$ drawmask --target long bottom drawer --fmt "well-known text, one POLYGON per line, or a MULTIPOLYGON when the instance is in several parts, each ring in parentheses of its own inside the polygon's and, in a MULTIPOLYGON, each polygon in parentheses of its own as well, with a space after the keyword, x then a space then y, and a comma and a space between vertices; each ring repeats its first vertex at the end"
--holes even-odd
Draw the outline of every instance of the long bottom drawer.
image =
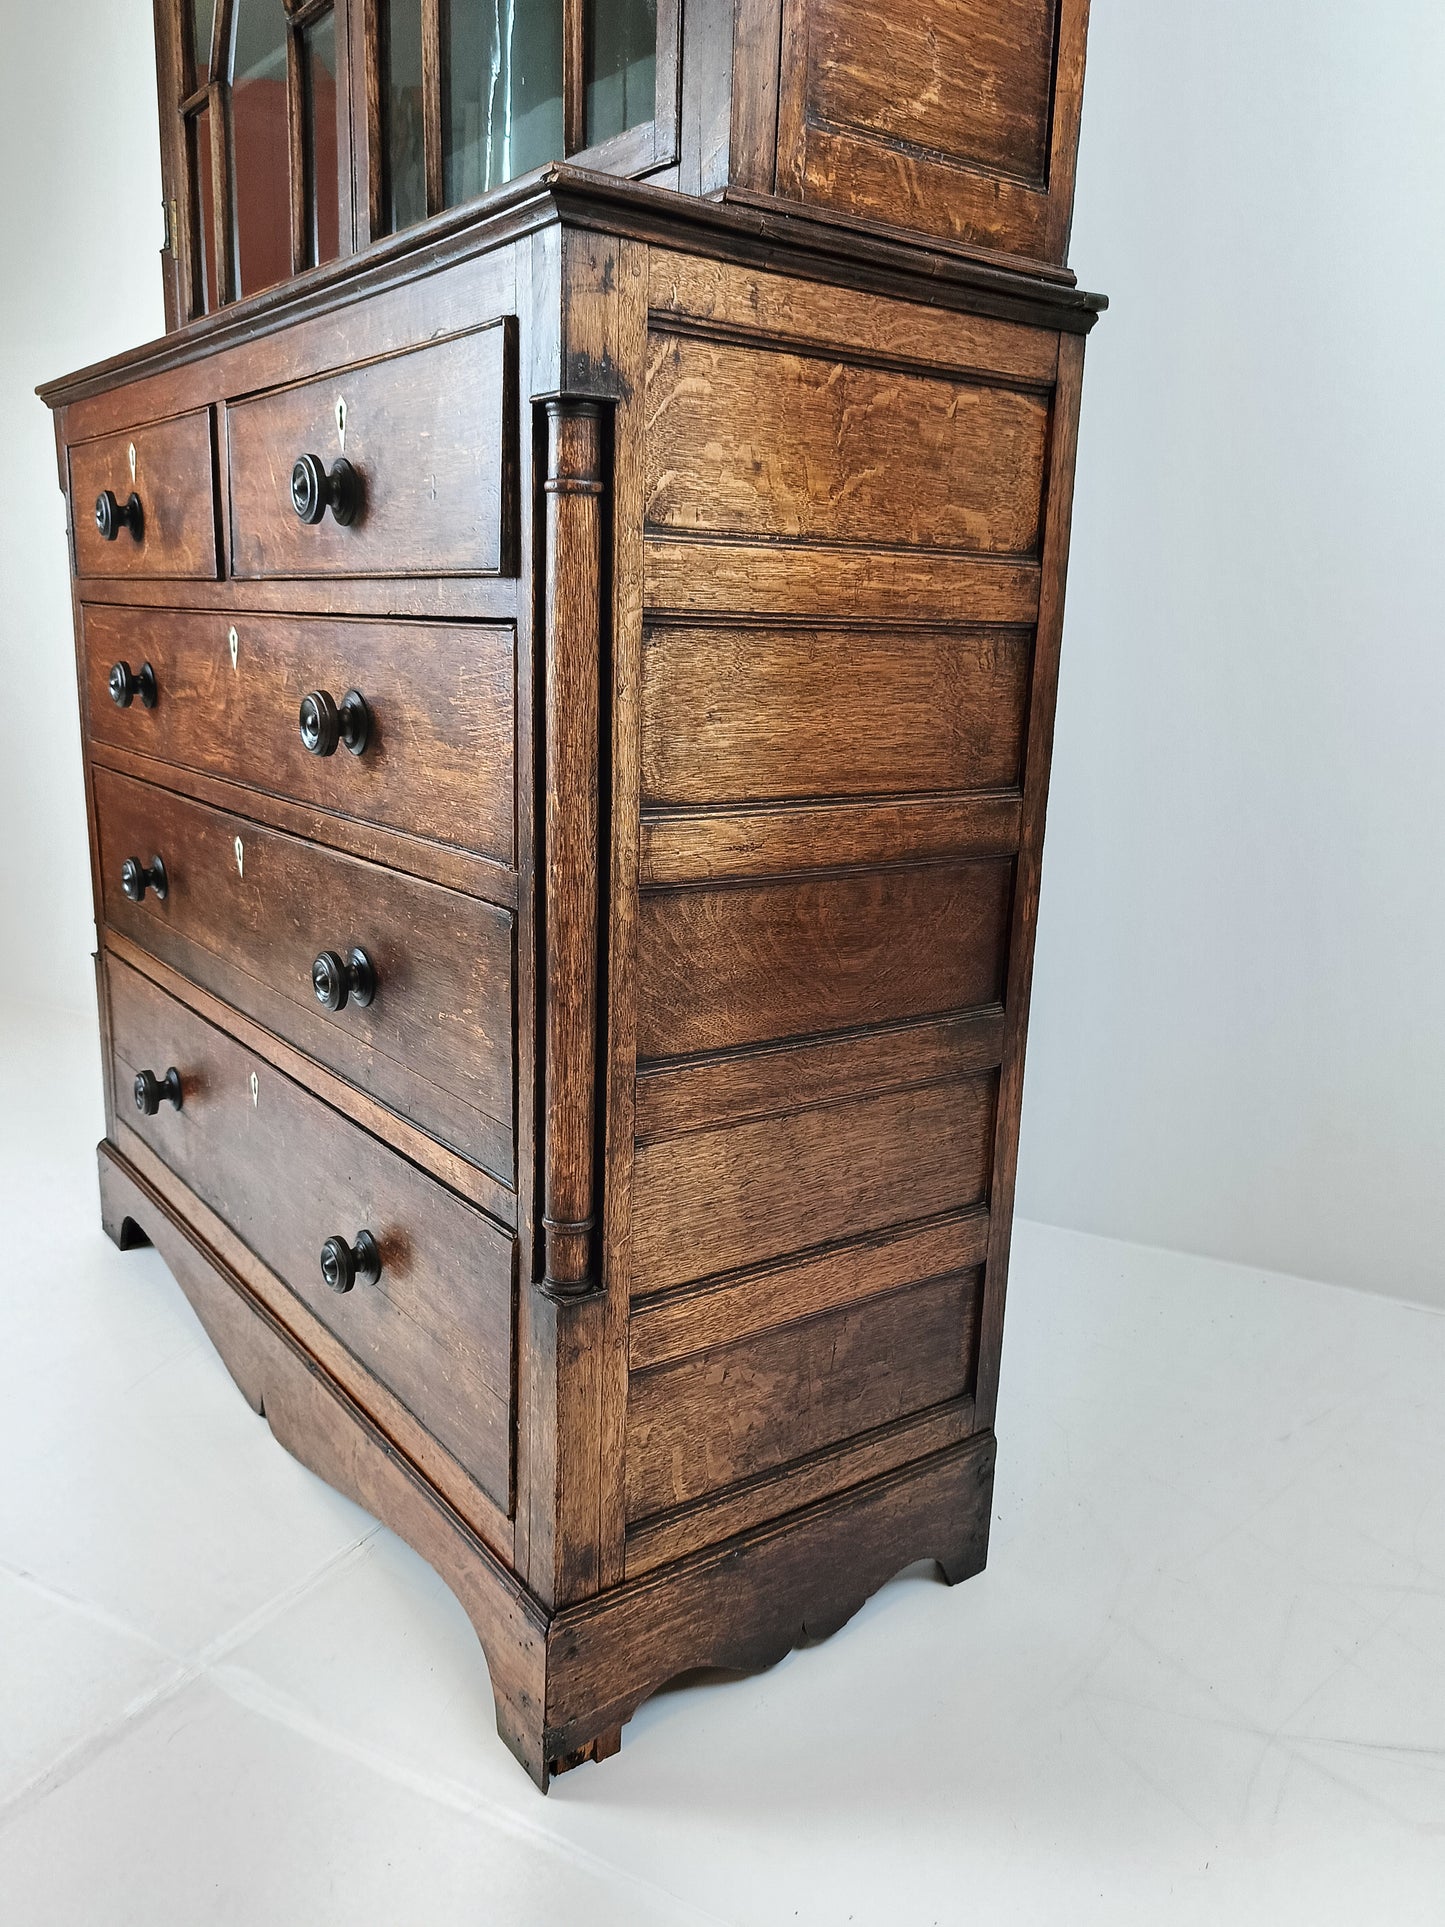
POLYGON ((107 958, 116 1108, 160 1157, 334 1335, 367 1373, 389 1389, 501 1507, 510 1511, 513 1470, 512 1343, 513 1239, 378 1141, 117 959, 107 958), (136 1080, 147 1071, 157 1083, 159 1108, 148 1116, 137 1106, 136 1080), (164 1084, 169 1070, 177 1071, 181 1106, 175 1108, 164 1084), (379 1270, 370 1265, 362 1231, 370 1233, 379 1270), (323 1271, 323 1249, 331 1239, 329 1279, 323 1271))

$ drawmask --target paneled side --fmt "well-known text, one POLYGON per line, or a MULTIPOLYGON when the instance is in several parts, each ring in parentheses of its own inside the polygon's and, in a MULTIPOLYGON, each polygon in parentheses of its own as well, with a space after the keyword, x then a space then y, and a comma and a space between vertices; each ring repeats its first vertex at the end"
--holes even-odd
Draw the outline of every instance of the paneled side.
POLYGON ((644 611, 637 698, 640 832, 632 939, 637 1053, 628 1278, 631 1307, 625 1485, 628 1572, 638 1572, 955 1442, 972 1431, 1014 914, 1056 341, 969 317, 956 322, 771 276, 654 255, 646 398, 644 611))
POLYGON ((1089 0, 930 0, 928 7, 890 8, 884 0, 785 0, 776 181, 781 192, 895 227, 1060 265, 1067 256, 1089 0))

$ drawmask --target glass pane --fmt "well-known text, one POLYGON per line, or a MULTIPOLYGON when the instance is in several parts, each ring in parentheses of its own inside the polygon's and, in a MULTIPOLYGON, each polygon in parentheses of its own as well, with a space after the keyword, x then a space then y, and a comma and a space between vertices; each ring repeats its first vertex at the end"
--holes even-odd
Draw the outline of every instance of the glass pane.
POLYGON ((290 239, 287 25, 282 0, 235 0, 232 57, 232 132, 239 292, 246 296, 291 274, 290 239))
POLYGON ((201 312, 213 312, 217 305, 214 266, 215 200, 210 127, 210 108, 206 107, 188 123, 188 137, 192 145, 193 177, 197 184, 194 243, 197 260, 197 285, 201 298, 201 312))
POLYGON ((387 157, 386 226, 395 233, 423 217, 426 211, 423 117, 421 0, 391 0, 385 11, 383 86, 384 137, 387 157))
POLYGON ((444 109, 445 189, 448 205, 457 204, 563 154, 562 51, 562 0, 452 0, 448 13, 444 69, 450 80, 444 109))
POLYGON ((208 78, 214 16, 215 0, 191 0, 193 61, 192 86, 198 86, 208 78))
POLYGON ((655 111, 656 77, 656 0, 588 0, 587 19, 586 143, 590 146, 653 119, 655 111))
POLYGON ((308 128, 310 175, 313 195, 311 241, 311 257, 314 264, 334 259, 339 253, 339 175, 335 13, 327 13, 305 30, 305 66, 309 96, 308 128))

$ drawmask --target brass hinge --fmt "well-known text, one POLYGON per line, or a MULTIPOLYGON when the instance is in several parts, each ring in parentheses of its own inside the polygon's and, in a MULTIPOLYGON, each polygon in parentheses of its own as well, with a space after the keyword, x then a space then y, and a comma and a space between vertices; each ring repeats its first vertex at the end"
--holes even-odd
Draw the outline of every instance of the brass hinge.
POLYGON ((178 209, 175 199, 162 200, 163 232, 162 253, 175 253, 175 239, 178 228, 178 209))

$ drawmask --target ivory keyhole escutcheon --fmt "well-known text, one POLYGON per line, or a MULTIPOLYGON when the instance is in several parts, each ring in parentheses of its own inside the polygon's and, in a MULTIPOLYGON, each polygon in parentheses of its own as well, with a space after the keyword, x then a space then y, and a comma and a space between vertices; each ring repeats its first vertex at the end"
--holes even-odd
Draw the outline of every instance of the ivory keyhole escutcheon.
POLYGON ((344 455, 345 448, 347 413, 347 407, 344 397, 338 397, 335 409, 335 415, 341 451, 344 455))
POLYGON ((238 659, 239 639, 237 629, 233 625, 228 632, 229 653, 233 672, 238 670, 238 659))
POLYGON ((128 448, 128 454, 129 470, 133 487, 137 478, 137 453, 133 441, 128 448))
POLYGON ((242 840, 238 835, 234 841, 234 851, 238 875, 244 879, 244 852, 242 840))
POLYGON ((259 1102, 259 1078, 254 1070, 250 1073, 249 1085, 253 1108, 258 1108, 259 1102))

